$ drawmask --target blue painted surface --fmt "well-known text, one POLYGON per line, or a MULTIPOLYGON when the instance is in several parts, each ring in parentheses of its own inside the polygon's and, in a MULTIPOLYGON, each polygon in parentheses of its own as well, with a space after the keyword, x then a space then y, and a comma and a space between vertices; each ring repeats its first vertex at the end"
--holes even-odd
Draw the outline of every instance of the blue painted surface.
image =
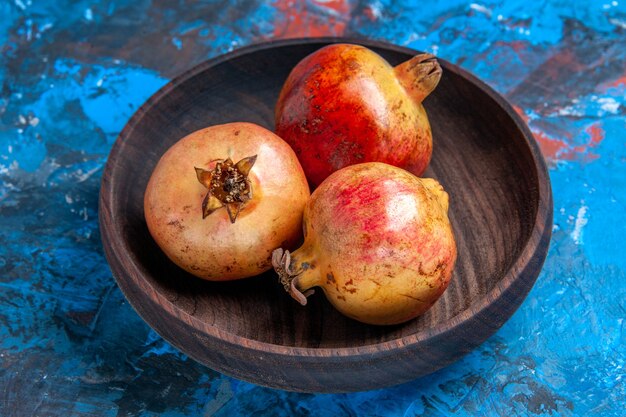
POLYGON ((0 416, 52 415, 73 416, 293 415, 442 416, 458 415, 625 416, 626 402, 625 372, 626 362, 626 252, 623 244, 626 225, 626 1, 513 0, 412 2, 327 0, 293 1, 187 2, 173 0, 105 1, 8 0, 0 3, 0 322, 0 416), (495 336, 457 363, 434 374, 397 387, 349 395, 316 395, 285 393, 234 380, 200 366, 167 344, 143 323, 116 288, 102 252, 97 221, 97 201, 102 168, 115 137, 138 106, 176 74, 205 59, 251 43, 276 37, 339 35, 370 37, 433 52, 477 74, 509 99, 528 122, 549 163, 555 202, 554 234, 545 267, 529 297, 515 315, 495 336))

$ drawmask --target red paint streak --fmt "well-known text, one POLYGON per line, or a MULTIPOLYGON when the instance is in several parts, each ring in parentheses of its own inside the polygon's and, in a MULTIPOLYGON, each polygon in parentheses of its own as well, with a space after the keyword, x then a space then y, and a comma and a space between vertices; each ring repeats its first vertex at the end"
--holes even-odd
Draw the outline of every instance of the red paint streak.
POLYGON ((585 131, 589 134, 590 138, 589 147, 595 147, 603 141, 605 137, 605 132, 599 125, 599 121, 589 126, 585 131))
POLYGON ((565 158, 570 160, 575 158, 578 153, 584 155, 583 160, 589 162, 599 158, 597 154, 590 152, 590 149, 595 148, 605 139, 605 131, 600 127, 600 123, 596 122, 585 129, 585 131, 589 136, 590 140, 586 144, 573 147, 563 154, 565 158))
POLYGON ((530 118, 523 109, 517 106, 513 106, 516 111, 530 128, 533 135, 539 144, 544 157, 550 161, 555 161, 559 159, 558 156, 563 150, 568 148, 568 144, 564 141, 556 138, 551 137, 539 130, 530 126, 530 118))
POLYGON ((601 91, 605 91, 609 89, 609 88, 613 88, 626 87, 626 74, 623 75, 615 80, 603 83, 598 86, 601 91))
POLYGON ((274 25, 274 36, 281 38, 306 37, 327 36, 339 36, 343 34, 351 14, 352 6, 348 0, 317 1, 311 0, 304 2, 292 0, 278 0, 273 4, 279 14, 274 25))
POLYGON ((512 41, 507 43, 516 53, 525 52, 528 46, 528 43, 524 41, 512 41))
POLYGON ((556 138, 552 138, 543 132, 537 129, 530 129, 533 135, 539 144, 542 152, 545 157, 549 160, 554 161, 564 159, 570 159, 568 158, 563 158, 562 155, 563 151, 568 149, 568 144, 562 140, 556 138))
POLYGON ((340 15, 344 16, 350 12, 350 6, 348 1, 344 0, 332 0, 328 1, 312 0, 311 2, 319 7, 326 8, 335 12, 340 15))
POLYGON ((76 323, 83 326, 88 327, 93 320, 95 316, 95 312, 91 311, 70 311, 65 314, 76 323))
POLYGON ((572 161, 577 159, 581 159, 587 163, 598 158, 597 154, 590 152, 590 150, 597 147, 605 138, 605 132, 601 127, 599 122, 592 124, 585 129, 585 133, 589 136, 589 141, 582 145, 572 145, 573 136, 565 137, 553 137, 529 123, 530 117, 520 108, 514 105, 514 108, 526 123, 528 124, 533 135, 539 144, 543 155, 549 162, 562 161, 572 161))
POLYGON ((377 20, 377 18, 376 14, 370 4, 363 9, 363 13, 369 20, 373 22, 377 20))
POLYGON ((581 63, 573 50, 565 49, 558 52, 551 57, 542 68, 545 73, 545 78, 546 82, 549 80, 562 80, 565 74, 578 73, 588 71, 587 66, 583 63, 581 63))
POLYGON ((527 125, 529 122, 529 117, 523 109, 518 106, 514 105, 513 106, 514 109, 523 120, 527 125))
POLYGON ((613 87, 624 86, 626 86, 626 74, 624 75, 610 84, 609 85, 613 87))

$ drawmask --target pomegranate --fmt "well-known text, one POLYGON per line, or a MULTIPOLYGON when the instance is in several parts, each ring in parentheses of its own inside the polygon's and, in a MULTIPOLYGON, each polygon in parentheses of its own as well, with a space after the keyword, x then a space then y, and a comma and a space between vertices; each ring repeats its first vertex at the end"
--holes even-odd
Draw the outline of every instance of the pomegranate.
POLYGON ((346 166, 359 163, 377 161, 404 168, 419 176, 424 172, 430 160, 432 152, 432 135, 428 119, 421 101, 435 89, 441 77, 441 68, 432 54, 421 54, 395 67, 390 66, 381 56, 362 46, 347 44, 333 44, 320 49, 301 60, 291 72, 281 90, 275 111, 276 133, 293 147, 311 184, 316 187, 331 173, 346 166))
POLYGON ((203 279, 220 281, 238 279, 256 275, 271 268, 271 253, 277 246, 293 247, 301 241, 301 224, 304 206, 310 194, 306 178, 294 152, 282 139, 266 129, 250 123, 231 123, 202 129, 185 137, 172 146, 160 159, 148 183, 144 198, 144 213, 150 233, 166 255, 180 267, 203 279))
POLYGON ((304 210, 304 244, 293 253, 282 249, 274 251, 272 261, 283 285, 293 298, 305 305, 313 287, 321 287, 329 301, 344 315, 365 323, 380 325, 396 324, 415 318, 430 308, 448 286, 456 258, 456 246, 448 215, 448 195, 436 180, 419 178, 402 169, 376 162, 353 165, 342 169, 329 176, 313 193, 304 210))

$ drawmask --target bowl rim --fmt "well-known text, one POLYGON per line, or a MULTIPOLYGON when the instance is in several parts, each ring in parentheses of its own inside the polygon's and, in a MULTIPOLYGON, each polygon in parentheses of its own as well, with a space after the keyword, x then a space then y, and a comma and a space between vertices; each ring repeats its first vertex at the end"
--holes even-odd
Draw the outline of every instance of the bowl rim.
MULTIPOLYGON (((103 173, 99 201, 99 223, 106 256, 113 270, 115 279, 128 301, 142 318, 154 330, 152 323, 143 316, 134 299, 121 284, 117 274, 126 273, 145 291, 149 288, 159 304, 168 306, 164 311, 175 319, 183 322, 206 337, 211 337, 225 343, 266 354, 277 354, 294 357, 327 357, 344 358, 382 355, 399 348, 409 348, 431 338, 444 337, 470 321, 475 316, 503 297, 527 266, 534 261, 539 250, 540 244, 529 244, 533 235, 542 235, 549 240, 551 233, 553 207, 551 186, 547 166, 537 143, 526 124, 508 101, 488 85, 466 70, 441 58, 436 57, 446 73, 450 72, 465 79, 480 89, 507 113, 523 136, 530 151, 537 174, 538 190, 537 210, 532 230, 516 260, 511 264, 498 283, 469 306, 452 317, 429 328, 391 340, 355 347, 308 347, 288 346, 270 343, 244 337, 204 322, 183 310, 160 293, 145 279, 130 251, 123 251, 109 244, 116 235, 121 240, 114 220, 115 214, 112 210, 111 190, 115 188, 115 162, 126 139, 131 136, 136 126, 146 113, 159 101, 180 85, 195 76, 221 63, 244 55, 269 49, 302 44, 317 44, 350 43, 412 55, 421 53, 410 48, 372 39, 353 37, 310 37, 273 40, 251 44, 204 61, 175 77, 162 87, 137 109, 118 136, 110 151, 103 173), (116 257, 120 264, 132 265, 132 269, 117 270, 109 260, 116 257), (106 218, 113 227, 103 227, 106 218)), ((540 254, 542 264, 547 253, 546 247, 546 253, 540 254)))

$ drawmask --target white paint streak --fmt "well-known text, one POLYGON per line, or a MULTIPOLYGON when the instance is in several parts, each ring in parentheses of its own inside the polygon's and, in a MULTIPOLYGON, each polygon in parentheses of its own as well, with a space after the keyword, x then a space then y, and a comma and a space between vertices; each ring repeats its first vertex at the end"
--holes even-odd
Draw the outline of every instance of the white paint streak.
POLYGON ((15 5, 21 9, 21 10, 25 10, 26 8, 26 7, 22 1, 20 0, 15 0, 15 5))
POLYGON ((369 7, 371 11, 373 17, 376 21, 382 17, 382 5, 380 2, 376 1, 376 2, 370 4, 369 7))
POLYGON ((425 39, 425 36, 412 32, 404 43, 406 45, 418 40, 425 39))
MULTIPOLYGON (((8 174, 9 173, 18 169, 19 167, 19 163, 15 160, 11 162, 11 164, 7 167, 6 165, 0 164, 0 175, 8 174)), ((3 184, 7 186, 8 186, 8 183, 3 184)))
POLYGON ((96 167, 84 173, 80 170, 76 173, 78 174, 77 181, 79 183, 83 182, 88 179, 96 172, 100 169, 100 167, 96 167))
POLYGON ((87 8, 84 13, 84 16, 87 21, 92 21, 93 19, 93 13, 91 9, 89 8, 87 8))
POLYGON ((489 17, 493 16, 492 15, 492 10, 483 5, 482 5, 475 3, 471 3, 469 7, 471 9, 484 14, 489 17))
POLYGON ((26 37, 27 41, 31 41, 32 40, 33 30, 33 21, 30 19, 29 19, 25 22, 27 26, 26 37))
POLYGON ((215 397, 211 399, 205 404, 203 412, 203 416, 207 417, 215 415, 218 411, 224 407, 233 397, 234 399, 234 394, 231 387, 230 382, 226 380, 222 380, 222 381, 218 387, 215 397))
POLYGON ((577 245, 583 244, 583 230, 588 221, 586 216, 588 207, 584 205, 579 208, 577 214, 573 232, 571 234, 572 238, 577 245))
POLYGON ((618 113, 618 110, 620 106, 620 103, 615 100, 614 98, 610 97, 602 97, 604 98, 600 98, 596 101, 600 104, 602 110, 603 110, 609 113, 616 114, 618 113))
POLYGON ((623 29, 626 29, 626 21, 625 21, 621 19, 614 18, 610 18, 609 21, 610 23, 623 29))
POLYGON ((584 115, 584 113, 574 107, 570 106, 566 106, 566 107, 561 108, 557 111, 556 115, 561 116, 575 116, 579 117, 584 115))

